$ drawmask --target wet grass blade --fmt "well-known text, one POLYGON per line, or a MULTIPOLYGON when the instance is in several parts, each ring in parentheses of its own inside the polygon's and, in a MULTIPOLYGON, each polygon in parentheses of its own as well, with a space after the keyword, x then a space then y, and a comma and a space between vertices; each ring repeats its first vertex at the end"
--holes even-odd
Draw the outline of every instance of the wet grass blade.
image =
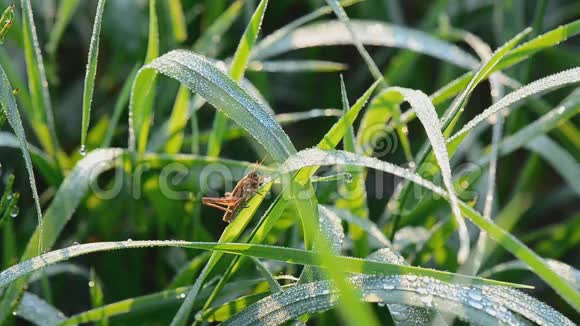
MULTIPOLYGON (((8 121, 16 136, 25 162, 25 166, 29 177, 29 181, 34 201, 34 204, 36 211, 38 227, 40 236, 43 237, 43 223, 42 210, 40 206, 40 202, 37 190, 36 181, 33 169, 32 161, 22 122, 9 81, 2 67, 0 65, 0 103, 8 121)), ((38 243, 36 247, 37 252, 42 252, 43 248, 42 244, 38 243)))
MULTIPOLYGON (((233 58, 229 71, 230 75, 234 81, 239 82, 244 75, 249 60, 250 54, 259 33, 265 12, 269 0, 262 0, 256 9, 239 43, 233 58)), ((210 157, 216 157, 220 155, 223 137, 227 122, 227 116, 217 110, 213 123, 212 132, 209 138, 207 155, 210 157)))
POLYGON ((30 115, 31 122, 36 135, 44 150, 53 158, 57 158, 60 151, 60 147, 56 135, 53 115, 45 70, 37 35, 32 8, 30 0, 21 0, 23 37, 28 80, 31 102, 32 103, 30 115))
POLYGON ((101 26, 104 8, 106 0, 99 0, 95 17, 88 55, 88 60, 84 83, 82 107, 81 143, 80 147, 80 151, 82 155, 86 154, 87 149, 86 146, 87 136, 90 120, 91 106, 93 98, 98 59, 99 45, 101 26))

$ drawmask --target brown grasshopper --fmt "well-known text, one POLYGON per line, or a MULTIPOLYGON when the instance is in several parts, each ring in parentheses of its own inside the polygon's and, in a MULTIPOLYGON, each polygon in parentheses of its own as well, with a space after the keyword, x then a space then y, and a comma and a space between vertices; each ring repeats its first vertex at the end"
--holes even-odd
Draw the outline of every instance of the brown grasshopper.
POLYGON ((257 174, 257 169, 260 163, 256 162, 256 167, 239 181, 231 192, 226 192, 224 197, 202 197, 202 204, 225 211, 223 218, 223 221, 230 223, 240 209, 244 207, 244 205, 248 198, 258 192, 259 187, 264 179, 257 174))

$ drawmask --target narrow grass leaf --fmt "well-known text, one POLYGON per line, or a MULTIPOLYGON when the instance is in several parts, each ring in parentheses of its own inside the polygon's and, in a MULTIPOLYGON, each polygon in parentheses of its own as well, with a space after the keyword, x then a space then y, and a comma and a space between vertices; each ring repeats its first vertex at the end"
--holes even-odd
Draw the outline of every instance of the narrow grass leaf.
POLYGON ((121 116, 126 108, 128 103, 131 92, 131 88, 138 71, 138 66, 134 66, 124 83, 118 96, 114 106, 113 113, 110 120, 109 127, 102 142, 101 147, 105 148, 110 147, 119 123, 121 116))
MULTIPOLYGON (((380 21, 362 20, 351 20, 350 23, 357 38, 363 44, 369 46, 378 46, 402 48, 411 50, 437 58, 466 69, 472 69, 478 65, 478 60, 454 45, 434 37, 426 33, 404 27, 392 25, 380 21)), ((275 39, 268 37, 258 44, 252 58, 262 60, 295 50, 304 48, 352 44, 352 39, 348 30, 342 22, 337 20, 309 24, 294 30, 286 35, 275 39)))
MULTIPOLYGON (((424 325, 429 324, 431 317, 428 310, 412 306, 400 304, 387 304, 388 308, 395 324, 396 325, 424 325)), ((404 265, 409 265, 402 256, 392 251, 388 248, 383 248, 371 254, 367 259, 375 261, 395 264, 404 265)))
MULTIPOLYGON (((518 324, 523 321, 505 307, 505 301, 484 294, 485 289, 492 287, 465 286, 443 283, 430 277, 406 275, 396 276, 357 276, 350 278, 356 288, 361 290, 361 300, 374 303, 385 304, 402 304, 429 309, 433 308, 459 316, 463 320, 479 323, 508 323, 518 324)), ((331 285, 328 281, 319 281, 306 284, 294 286, 282 292, 267 297, 254 304, 225 322, 224 325, 260 325, 281 324, 305 314, 325 311, 334 307, 342 293, 331 285)), ((571 321, 562 316, 561 320, 567 325, 572 325, 571 321)))
POLYGON ((278 282, 269 270, 267 266, 258 259, 252 257, 252 260, 260 273, 264 278, 267 281, 270 288, 270 292, 274 294, 282 291, 282 288, 278 282))
MULTIPOLYGON (((459 202, 462 213, 481 229, 485 231, 501 246, 524 262, 541 278, 547 283, 564 299, 578 311, 580 307, 580 293, 576 291, 560 276, 552 271, 538 255, 512 235, 491 221, 486 219, 466 204, 460 201, 459 202)), ((443 197, 448 198, 444 190, 414 173, 408 170, 389 163, 381 161, 375 158, 367 157, 341 151, 325 151, 317 149, 308 149, 300 152, 288 159, 279 169, 280 173, 286 173, 309 166, 334 165, 358 165, 379 170, 396 175, 421 186, 443 197)))
POLYGON ((441 131, 442 127, 439 121, 435 108, 427 95, 420 91, 396 87, 391 90, 399 93, 405 100, 409 102, 416 113, 426 132, 441 171, 444 183, 450 196, 451 204, 451 208, 458 224, 458 229, 460 240, 460 247, 457 256, 459 262, 462 263, 466 260, 469 254, 470 239, 466 224, 461 215, 458 199, 454 189, 448 153, 444 138, 441 131))
MULTIPOLYGON (((569 282, 577 291, 580 291, 580 271, 569 265, 560 261, 552 259, 545 259, 547 265, 569 282)), ((517 270, 530 270, 529 266, 518 260, 511 261, 499 264, 492 267, 487 270, 480 273, 479 276, 484 277, 489 277, 496 274, 508 271, 517 270)))
POLYGON ((448 143, 452 141, 465 133, 475 127, 475 126, 501 110, 513 105, 533 95, 535 95, 571 84, 576 83, 580 81, 580 68, 573 68, 543 78, 526 85, 507 95, 488 108, 464 125, 462 129, 457 132, 447 140, 448 143))
MULTIPOLYGON (((59 188, 45 214, 43 221, 44 236, 42 237, 43 248, 49 248, 53 246, 57 238, 66 224, 70 219, 88 190, 93 178, 97 176, 102 172, 107 170, 116 164, 123 153, 121 149, 106 149, 93 151, 80 161, 62 183, 59 188)), ((22 290, 27 284, 26 279, 13 283, 7 289, 0 305, 0 320, 4 320, 10 312, 15 302, 22 290)), ((28 243, 21 258, 23 260, 36 256, 38 252, 40 231, 41 230, 38 226, 28 243)))
MULTIPOLYGON (((155 94, 156 71, 142 68, 137 75, 133 83, 130 100, 129 123, 129 148, 133 150, 137 149, 140 154, 144 153, 146 148, 150 126, 152 121, 152 111, 155 94)), ((147 53, 146 52, 145 64, 149 64, 153 60, 159 56, 159 31, 158 20, 156 10, 156 0, 149 0, 149 29, 147 53)))
POLYGON ((22 298, 18 310, 14 313, 19 317, 36 325, 43 326, 54 326, 59 324, 66 320, 66 317, 63 312, 59 311, 58 309, 51 305, 41 298, 34 294, 29 292, 25 292, 22 298))
MULTIPOLYGON (((235 82, 239 82, 243 78, 249 59, 251 50, 254 45, 260 30, 263 19, 268 2, 268 0, 262 0, 256 9, 239 43, 235 53, 229 70, 229 74, 235 82)), ((213 122, 212 131, 209 138, 207 155, 210 157, 217 157, 220 153, 223 140, 223 136, 227 122, 227 116, 220 111, 217 111, 213 122)))
POLYGON ((184 42, 187 38, 187 28, 186 24, 183 10, 181 0, 169 0, 169 10, 171 23, 174 39, 179 43, 184 42))
POLYGON ((450 124, 452 119, 456 119, 458 113, 460 113, 465 106, 470 95, 476 87, 486 76, 490 75, 493 68, 499 61, 531 31, 530 27, 517 35, 494 52, 494 53, 489 59, 484 62, 474 75, 467 86, 459 96, 453 102, 450 108, 446 112, 445 116, 441 120, 443 125, 446 130, 446 134, 451 131, 447 131, 447 125, 450 124))
POLYGON ((251 61, 248 65, 248 70, 261 72, 282 73, 291 73, 314 72, 324 73, 331 72, 339 72, 347 69, 347 65, 342 63, 330 61, 318 60, 275 60, 271 61, 251 61))
POLYGON ((91 106, 93 98, 98 59, 99 45, 101 25, 106 0, 99 0, 97 7, 90 44, 83 91, 82 114, 81 137, 81 145, 80 150, 81 154, 86 153, 87 149, 86 146, 87 134, 90 120, 91 106))
MULTIPOLYGON (((99 242, 75 245, 46 253, 22 262, 0 272, 0 288, 5 287, 16 280, 52 264, 69 260, 75 257, 92 253, 105 251, 138 248, 163 247, 178 247, 194 249, 210 250, 218 252, 279 261, 294 264, 313 266, 319 266, 319 254, 314 252, 291 248, 243 243, 211 242, 190 242, 178 240, 127 240, 129 241, 99 242)), ((446 282, 452 280, 457 282, 484 285, 497 285, 513 287, 528 288, 528 286, 476 277, 465 276, 448 272, 425 268, 377 262, 351 257, 331 255, 337 265, 342 266, 344 272, 373 275, 411 275, 432 277, 446 282)))
MULTIPOLYGON (((19 146, 25 161, 25 166, 28 174, 36 212, 39 232, 41 237, 43 236, 43 223, 42 210, 40 206, 40 202, 37 190, 36 181, 33 169, 32 161, 20 115, 18 110, 10 83, 2 67, 0 65, 0 103, 3 109, 7 119, 18 140, 19 146)), ((37 251, 38 253, 42 252, 43 248, 42 244, 38 242, 37 251)))
MULTIPOLYGON (((183 50, 175 50, 163 55, 142 68, 139 75, 145 70, 152 69, 177 80, 185 85, 191 90, 204 98, 217 109, 221 110, 263 145, 268 154, 276 161, 282 161, 295 152, 295 149, 288 137, 281 127, 259 102, 233 80, 202 56, 183 50)), ((134 111, 135 116, 142 113, 134 111)), ((137 95, 134 91, 131 98, 137 95)))
POLYGON ((44 150, 52 157, 56 157, 60 150, 56 135, 52 109, 45 70, 38 39, 30 0, 21 0, 23 37, 29 89, 32 103, 30 115, 31 122, 36 135, 44 150))
POLYGON ((337 0, 326 0, 327 4, 332 8, 335 14, 344 25, 348 31, 352 40, 352 41, 360 55, 361 55, 371 74, 375 80, 381 80, 383 85, 387 86, 386 82, 383 78, 383 76, 376 64, 371 57, 358 37, 344 9, 337 0))

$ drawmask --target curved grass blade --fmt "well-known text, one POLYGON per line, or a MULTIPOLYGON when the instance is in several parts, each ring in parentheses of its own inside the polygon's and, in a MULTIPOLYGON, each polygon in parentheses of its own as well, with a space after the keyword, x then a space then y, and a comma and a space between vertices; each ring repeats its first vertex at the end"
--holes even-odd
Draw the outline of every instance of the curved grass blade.
MULTIPOLYGON (((428 310, 400 304, 389 304, 388 308, 395 324, 396 325, 425 325, 430 323, 431 316, 428 310), (398 321, 402 319, 402 322, 398 321)), ((409 265, 402 256, 399 255, 387 248, 383 248, 373 253, 366 259, 382 262, 404 265, 409 265)))
MULTIPOLYGON (((393 276, 356 276, 351 278, 356 287, 362 291, 361 299, 368 302, 384 304, 401 304, 430 309, 434 309, 455 314, 464 320, 479 323, 508 323, 518 324, 523 321, 506 308, 504 300, 487 295, 486 290, 493 287, 465 286, 443 283, 430 277, 407 275, 395 275, 393 276)), ((320 312, 330 309, 336 305, 340 292, 327 281, 320 281, 291 287, 284 291, 264 298, 228 320, 223 325, 263 325, 280 324, 298 317, 303 314, 320 312)), ((572 325, 571 321, 565 317, 560 315, 560 321, 567 325, 572 325)))
MULTIPOLYGON (((46 211, 44 216, 43 225, 45 232, 43 238, 43 248, 49 248, 53 246, 60 233, 75 211, 81 201, 85 196, 91 182, 93 178, 103 171, 107 170, 117 162, 124 152, 120 149, 106 149, 93 151, 80 161, 62 183, 59 188, 51 204, 46 211)), ((4 320, 13 309, 15 302, 22 290, 26 285, 26 279, 12 283, 5 293, 0 306, 0 320, 4 320)), ((24 260, 35 256, 39 245, 40 228, 37 228, 35 232, 30 239, 24 252, 21 259, 24 260)))
POLYGON ((181 3, 181 0, 169 0, 169 9, 172 29, 175 41, 179 43, 184 42, 187 38, 187 28, 184 15, 183 10, 181 3))
POLYGON ((344 25, 349 33, 353 43, 362 57, 375 80, 381 80, 384 87, 388 86, 386 82, 383 78, 383 76, 376 64, 368 53, 359 39, 345 11, 338 1, 339 0, 326 0, 327 4, 332 8, 335 14, 344 25))
MULTIPOLYGON (((92 253, 115 250, 138 248, 165 247, 178 247, 194 249, 210 250, 218 252, 279 261, 294 264, 313 266, 318 266, 319 254, 315 252, 283 247, 242 243, 190 242, 178 240, 130 240, 126 241, 102 242, 75 245, 43 254, 20 263, 0 272, 0 288, 6 287, 15 281, 47 266, 71 259, 75 257, 92 253)), ((446 282, 452 280, 457 282, 484 285, 497 285, 524 288, 529 288, 528 286, 476 277, 467 276, 425 268, 377 262, 351 257, 331 255, 335 264, 342 266, 344 272, 371 275, 411 275, 432 277, 446 282)))
POLYGON ((441 123, 445 129, 446 135, 448 135, 451 131, 447 126, 452 123, 450 120, 457 119, 458 115, 466 105, 470 95, 478 84, 486 77, 490 75, 493 69, 503 57, 527 35, 532 29, 528 28, 517 35, 494 52, 492 56, 482 64, 461 94, 454 100, 450 108, 446 112, 444 116, 441 120, 441 123))
POLYGON ((573 68, 546 77, 535 81, 507 95, 485 110, 467 123, 462 129, 457 132, 447 140, 448 143, 453 141, 470 130, 478 124, 487 119, 491 116, 503 109, 525 99, 530 96, 538 94, 571 84, 576 83, 580 81, 580 68, 573 68))
MULTIPOLYGON (((536 137, 546 134, 580 112, 580 89, 578 89, 573 93, 568 98, 555 108, 535 121, 529 124, 515 133, 503 139, 498 146, 498 155, 503 156, 509 154, 522 147, 536 137)), ((479 164, 483 164, 490 160, 489 155, 486 155, 480 159, 479 164)))
MULTIPOLYGON (((259 102, 219 69, 202 56, 183 50, 175 50, 163 55, 142 68, 139 74, 148 69, 153 69, 179 81, 185 85, 192 91, 202 96, 212 105, 226 114, 264 146, 270 157, 277 161, 282 161, 295 152, 294 147, 280 126, 259 102)), ((134 111, 134 119, 139 120, 138 116, 143 112, 134 111)), ((135 88, 132 97, 132 103, 136 95, 135 88)), ((133 110, 133 104, 129 109, 133 110)))
MULTIPOLYGON (((154 86, 156 81, 156 72, 153 70, 149 70, 141 68, 138 73, 133 83, 130 100, 129 123, 129 148, 133 150, 137 149, 139 153, 143 154, 146 149, 147 142, 151 120, 152 109, 155 96, 154 86)), ((149 64, 153 60, 159 56, 159 31, 158 20, 156 10, 156 0, 149 0, 149 31, 147 53, 146 52, 145 64, 149 64)))
POLYGON ((368 219, 362 218, 357 216, 346 210, 333 207, 325 206, 326 208, 331 210, 336 213, 339 218, 351 224, 356 225, 362 229, 371 237, 382 247, 392 248, 392 244, 384 235, 377 225, 368 219))
POLYGON ((289 73, 312 72, 317 72, 321 73, 342 71, 347 69, 347 65, 342 63, 330 61, 316 60, 277 60, 273 61, 251 61, 248 65, 247 69, 253 71, 277 73, 289 73))
POLYGON ((93 97, 98 59, 99 45, 101 25, 104 8, 106 0, 99 0, 95 17, 88 55, 88 62, 86 68, 85 81, 84 81, 82 113, 81 138, 81 144, 80 151, 83 156, 87 152, 86 142, 90 119, 91 106, 93 97))
MULTIPOLYGON (((350 23, 357 38, 364 45, 404 48, 428 55, 467 69, 472 69, 478 65, 478 61, 473 57, 456 46, 436 38, 426 33, 415 30, 378 21, 362 20, 351 20, 350 23)), ((286 35, 275 39, 268 37, 258 44, 252 58, 262 60, 276 56, 293 50, 314 47, 353 44, 348 30, 341 21, 332 20, 319 23, 315 23, 295 29, 286 35)))
MULTIPOLYGON (((576 291, 563 279, 557 274, 553 272, 537 254, 508 232, 491 221, 486 219, 468 205, 459 201, 461 212, 481 229, 485 231, 501 246, 524 262, 541 278, 575 309, 580 311, 580 293, 576 291)), ((371 157, 366 157, 342 151, 325 151, 317 149, 310 149, 299 152, 284 163, 279 170, 280 173, 286 173, 309 166, 334 165, 358 165, 379 170, 396 175, 421 186, 443 197, 448 199, 446 191, 408 170, 389 163, 381 161, 371 157)))
MULTIPOLYGON (((569 265, 554 259, 545 259, 547 265, 569 282, 577 291, 580 291, 580 271, 569 265)), ((517 260, 507 262, 496 265, 489 269, 485 271, 480 273, 479 276, 484 277, 489 277, 495 274, 513 270, 530 270, 530 268, 522 262, 517 260)))
POLYGON ((29 292, 25 292, 20 303, 18 310, 16 311, 16 315, 36 325, 43 326, 52 326, 57 325, 66 320, 66 316, 59 310, 36 295, 29 292))
MULTIPOLYGON (((197 277, 193 286, 188 293, 172 321, 171 325, 182 325, 186 323, 193 307, 194 302, 196 301, 202 286, 216 265, 223 255, 223 252, 213 252, 205 266, 197 277)), ((255 195, 247 202, 246 207, 241 210, 231 224, 228 225, 220 237, 219 242, 222 243, 236 241, 245 229, 264 198, 262 195, 255 195)), ((267 193, 274 183, 270 182, 260 188, 259 193, 267 193)), ((206 303, 206 306, 217 293, 215 290, 206 303)))
POLYGON ((29 89, 32 102, 30 119, 37 137, 43 148, 50 156, 57 158, 60 151, 60 146, 56 137, 55 126, 46 76, 42 57, 37 36, 35 23, 30 0, 21 0, 22 17, 23 39, 27 71, 29 89))
MULTIPOLYGON (((254 45, 260 30, 263 19, 268 2, 268 0, 262 0, 256 9, 249 22, 239 43, 235 53, 229 70, 229 74, 235 82, 239 82, 243 78, 249 59, 251 50, 254 45)), ((212 130, 209 138, 207 155, 210 157, 216 157, 220 154, 223 137, 227 122, 227 115, 217 110, 213 123, 212 130)))
MULTIPOLYGON (((144 311, 148 311, 167 306, 177 306, 184 298, 190 287, 181 287, 127 299, 105 305, 105 306, 89 310, 69 317, 61 326, 78 324, 98 321, 103 317, 109 318, 119 316, 137 314, 144 311)), ((237 281, 236 284, 227 284, 225 290, 229 293, 242 289, 247 289, 258 285, 264 281, 258 279, 256 280, 249 280, 237 281)), ((198 305, 208 298, 210 292, 210 288, 203 288, 199 297, 196 301, 196 305, 198 305)))
MULTIPOLYGON (((28 174, 36 211, 38 227, 41 238, 43 235, 43 222, 42 211, 38 194, 30 153, 24 130, 18 109, 15 101, 13 92, 8 79, 4 71, 3 67, 0 66, 0 104, 3 109, 7 119, 17 138, 25 162, 25 166, 28 174)), ((37 250, 38 254, 42 252, 43 248, 42 244, 38 242, 37 250)))
POLYGON ((420 91, 403 88, 395 87, 390 90, 399 94, 404 100, 409 102, 416 113, 426 132, 436 158, 443 177, 443 182, 450 196, 452 213, 455 217, 459 227, 460 247, 457 256, 459 262, 464 263, 469 254, 470 239, 466 224, 461 215, 458 198, 455 192, 453 184, 448 152, 442 132, 442 127, 440 124, 435 108, 427 95, 420 91))
MULTIPOLYGON (((346 167, 345 172, 351 175, 351 180, 340 184, 339 193, 341 196, 336 200, 335 205, 340 208, 345 208, 349 210, 354 214, 364 219, 368 219, 367 195, 365 185, 365 175, 361 169, 357 167, 346 167)), ((354 253, 356 256, 363 257, 367 256, 369 252, 368 245, 368 237, 364 231, 354 224, 349 224, 349 230, 350 236, 354 242, 354 253)), ((357 152, 353 126, 351 125, 346 127, 346 132, 343 138, 343 149, 350 152, 357 152)), ((344 114, 346 115, 350 107, 343 78, 341 74, 341 94, 344 114)))

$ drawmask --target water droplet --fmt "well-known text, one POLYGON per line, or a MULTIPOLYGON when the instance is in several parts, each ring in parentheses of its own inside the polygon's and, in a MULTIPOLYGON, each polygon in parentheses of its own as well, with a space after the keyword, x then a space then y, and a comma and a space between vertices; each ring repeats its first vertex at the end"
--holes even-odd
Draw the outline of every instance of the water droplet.
POLYGON ((132 242, 133 241, 130 237, 129 239, 128 237, 127 242, 132 242))
POLYGON ((350 173, 345 173, 345 180, 347 183, 351 183, 353 180, 353 175, 350 173))
POLYGON ((91 281, 88 282, 88 286, 91 288, 93 288, 95 286, 95 282, 91 280, 91 281))
POLYGON ((472 299, 477 301, 481 301, 483 298, 479 290, 475 289, 473 289, 468 292, 468 296, 472 299))
POLYGON ((79 152, 81 156, 85 156, 87 152, 86 146, 85 145, 81 145, 80 150, 79 148, 79 152))
POLYGON ((407 126, 403 126, 401 130, 403 134, 408 134, 408 130, 407 126))
POLYGON ((19 210, 18 206, 14 206, 10 213, 10 216, 14 218, 19 214, 19 210))
POLYGON ((73 246, 77 246, 81 244, 80 243, 76 241, 74 241, 73 244, 73 246))
POLYGON ((485 312, 492 316, 496 316, 497 315, 497 311, 492 307, 486 307, 485 310, 485 312))
POLYGON ((473 300, 469 300, 468 302, 470 306, 476 309, 478 309, 480 310, 484 308, 484 306, 478 301, 473 300))
POLYGON ((408 164, 409 168, 414 169, 416 167, 416 163, 413 161, 412 161, 408 162, 408 164))
POLYGON ((185 299, 186 295, 185 293, 181 293, 178 297, 180 299, 185 299))

